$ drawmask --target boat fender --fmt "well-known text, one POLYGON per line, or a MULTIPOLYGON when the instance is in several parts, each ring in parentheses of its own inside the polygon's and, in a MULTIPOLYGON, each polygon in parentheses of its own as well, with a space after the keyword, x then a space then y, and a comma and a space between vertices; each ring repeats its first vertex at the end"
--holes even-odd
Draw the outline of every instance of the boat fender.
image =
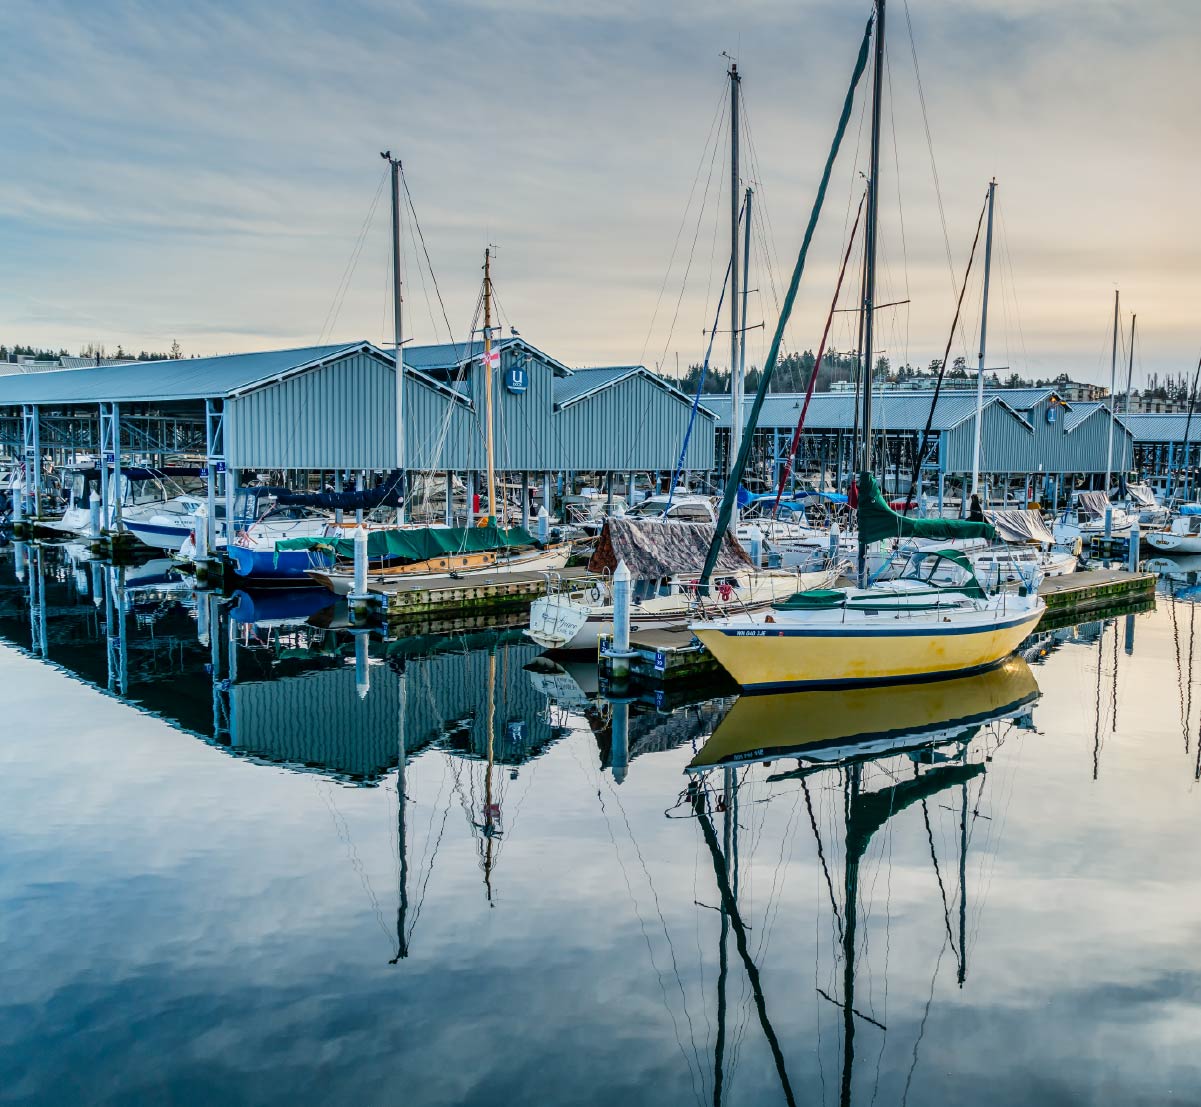
POLYGON ((722 600, 728 602, 732 595, 734 590, 732 584, 728 581, 722 581, 717 585, 718 592, 722 600))

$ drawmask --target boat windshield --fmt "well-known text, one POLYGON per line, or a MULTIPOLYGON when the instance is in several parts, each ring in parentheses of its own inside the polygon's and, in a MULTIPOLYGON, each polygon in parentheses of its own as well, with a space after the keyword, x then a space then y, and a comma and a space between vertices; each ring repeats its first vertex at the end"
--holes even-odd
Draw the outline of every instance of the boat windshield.
POLYGON ((917 551, 910 556, 899 578, 956 590, 983 599, 984 592, 976 577, 970 562, 962 553, 954 550, 939 550, 935 551, 917 551))
POLYGON ((641 503, 626 513, 630 516, 643 518, 662 516, 667 507, 667 501, 650 501, 649 500, 641 503))

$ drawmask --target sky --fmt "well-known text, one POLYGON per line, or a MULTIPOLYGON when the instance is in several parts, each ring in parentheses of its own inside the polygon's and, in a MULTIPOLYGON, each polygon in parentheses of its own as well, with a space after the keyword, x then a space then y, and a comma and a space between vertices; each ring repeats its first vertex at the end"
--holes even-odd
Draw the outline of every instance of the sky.
MULTIPOLYGON (((739 62, 745 119, 740 187, 754 187, 747 360, 761 364, 812 204, 870 4, 835 0, 662 3, 507 0, 207 3, 10 1, 0 11, 7 60, 0 96, 0 340, 69 348, 95 343, 205 355, 345 339, 390 342, 389 213, 382 149, 401 156, 424 249, 405 215, 406 333, 416 342, 462 340, 473 324, 484 246, 496 246, 494 277, 501 322, 570 366, 642 362, 668 372, 702 360, 728 255, 727 57, 739 62)), ((1198 212, 1201 12, 1193 1, 890 0, 881 182, 879 302, 909 301, 881 312, 877 353, 919 366, 943 355, 989 178, 998 179, 986 366, 1027 376, 1109 381, 1115 288, 1120 290, 1124 366, 1132 311, 1138 315, 1133 378, 1193 371, 1201 346, 1198 212)), ((867 156, 863 81, 783 348, 816 348, 830 304, 867 156)), ((950 355, 976 360, 981 301, 982 233, 950 355)), ((836 313, 830 339, 836 350, 854 347, 852 313, 836 313)), ((729 321, 721 321, 712 363, 728 365, 729 321)))

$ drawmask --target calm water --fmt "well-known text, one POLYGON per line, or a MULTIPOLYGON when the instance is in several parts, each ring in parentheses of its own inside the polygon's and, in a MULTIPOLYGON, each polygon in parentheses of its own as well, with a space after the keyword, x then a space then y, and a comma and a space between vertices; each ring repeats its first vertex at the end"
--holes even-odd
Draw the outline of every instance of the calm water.
POLYGON ((943 695, 612 705, 589 698, 587 674, 529 667, 537 652, 511 632, 384 643, 344 633, 337 610, 279 598, 222 605, 154 576, 72 563, 58 551, 0 551, 0 1100, 45 1103, 707 1104, 1142 1104, 1201 1103, 1201 787, 1198 783, 1201 633, 1187 587, 1149 613, 1062 630, 1031 646, 1032 664, 943 695), (688 774, 689 763, 803 740, 808 753, 688 774))

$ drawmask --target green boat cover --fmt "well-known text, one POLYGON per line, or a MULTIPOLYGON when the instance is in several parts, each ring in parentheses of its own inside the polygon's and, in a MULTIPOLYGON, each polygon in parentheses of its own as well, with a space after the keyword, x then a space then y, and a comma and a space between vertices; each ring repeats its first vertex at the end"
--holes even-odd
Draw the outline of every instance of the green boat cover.
POLYGON ((885 539, 907 537, 941 540, 980 538, 995 539, 996 531, 991 524, 961 520, 908 518, 892 510, 884 499, 873 474, 863 473, 859 474, 858 524, 859 542, 864 545, 885 539))
POLYGON ((774 609, 783 611, 794 610, 820 610, 831 609, 843 606, 847 600, 847 594, 843 591, 831 589, 812 589, 795 593, 785 600, 771 604, 774 609))
MULTIPOLYGON (((367 532, 367 557, 417 562, 444 556, 530 546, 535 544, 532 536, 522 527, 503 529, 495 526, 463 527, 373 529, 367 532)), ((320 536, 278 540, 275 551, 298 550, 320 550, 334 553, 337 558, 352 560, 354 556, 354 538, 320 536)))

